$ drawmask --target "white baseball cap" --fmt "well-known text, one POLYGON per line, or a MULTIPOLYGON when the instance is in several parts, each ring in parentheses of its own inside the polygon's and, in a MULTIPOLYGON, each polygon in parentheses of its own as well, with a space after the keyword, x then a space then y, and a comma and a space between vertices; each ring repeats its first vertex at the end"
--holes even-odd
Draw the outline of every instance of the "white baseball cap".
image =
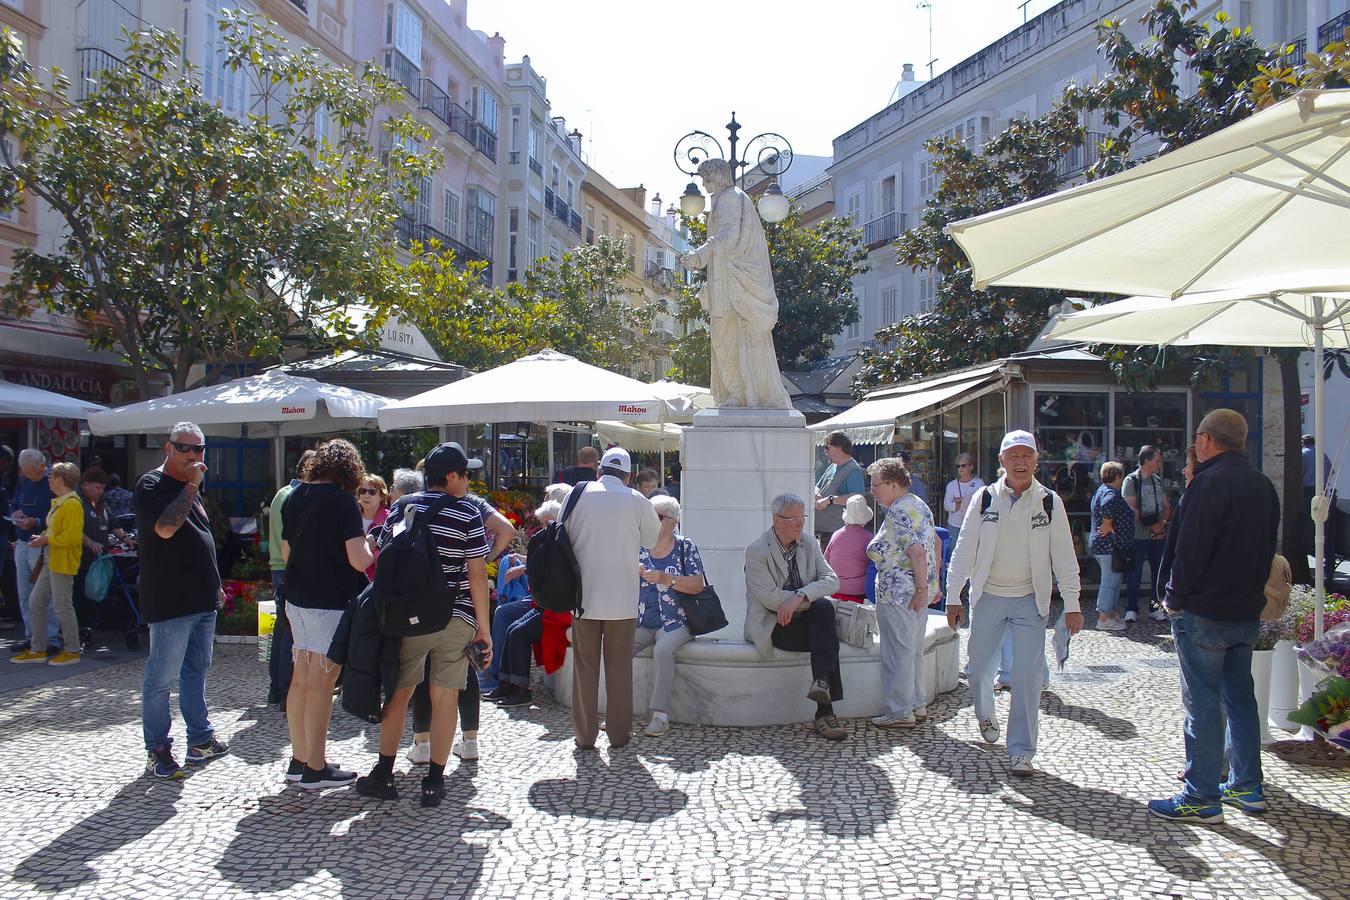
POLYGON ((615 446, 605 451, 599 463, 602 469, 607 467, 616 469, 627 474, 631 474, 631 461, 629 453, 622 447, 615 446))
POLYGON ((1023 430, 1015 430, 1009 432, 1003 437, 1000 448, 1000 454, 1013 447, 1022 446, 1037 451, 1038 449, 1035 437, 1030 432, 1023 430))

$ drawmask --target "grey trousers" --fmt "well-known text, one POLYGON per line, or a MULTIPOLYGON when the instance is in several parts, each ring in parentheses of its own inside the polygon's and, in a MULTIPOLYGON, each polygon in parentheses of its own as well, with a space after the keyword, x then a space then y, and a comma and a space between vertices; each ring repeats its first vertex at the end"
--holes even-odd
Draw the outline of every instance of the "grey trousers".
POLYGON ((654 645, 652 688, 650 707, 652 711, 669 712, 669 694, 674 677, 675 655, 679 648, 693 638, 687 628, 681 627, 671 631, 646 628, 637 628, 635 632, 634 655, 647 647, 654 645))
POLYGON ((44 567, 33 585, 27 601, 28 620, 33 635, 32 646, 36 651, 44 648, 39 636, 48 631, 48 608, 53 608, 61 629, 65 651, 79 654, 81 646, 79 630, 73 604, 73 588, 75 575, 54 573, 50 568, 49 554, 43 553, 44 567))
POLYGON ((636 619, 600 620, 581 618, 574 620, 572 627, 572 654, 573 674, 572 719, 577 746, 588 748, 594 747, 599 728, 598 699, 601 660, 604 665, 607 701, 605 721, 611 748, 626 746, 631 738, 632 716, 632 663, 636 619))

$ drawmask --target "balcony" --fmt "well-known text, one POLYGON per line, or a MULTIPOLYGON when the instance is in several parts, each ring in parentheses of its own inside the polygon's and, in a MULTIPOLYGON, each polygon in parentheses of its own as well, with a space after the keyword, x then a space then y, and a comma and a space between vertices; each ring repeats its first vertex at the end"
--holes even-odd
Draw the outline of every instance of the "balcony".
POLYGON ((414 100, 420 100, 422 80, 419 67, 395 49, 385 50, 385 68, 389 76, 401 84, 414 100))
POLYGON ((884 245, 896 239, 900 232, 900 227, 903 223, 903 215, 893 211, 864 224, 864 243, 867 249, 871 250, 884 245))
POLYGON ((474 135, 471 140, 476 150, 494 163, 497 161, 497 137, 482 124, 474 122, 474 135))
POLYGON ((297 8, 301 12, 307 13, 308 7, 308 0, 290 0, 291 4, 297 8))
MULTIPOLYGON (((97 91, 101 74, 110 71, 118 71, 128 68, 127 64, 120 58, 100 48, 87 47, 77 49, 79 60, 79 73, 77 87, 77 99, 82 102, 97 91)), ((147 85, 157 81, 146 74, 144 78, 147 85)))
POLYGON ((508 155, 508 165, 516 165, 520 164, 522 157, 521 151, 510 151, 508 155))
POLYGON ((528 165, 531 172, 542 177, 543 175, 543 168, 541 163, 535 158, 531 156, 528 160, 528 165))
POLYGON ((447 93, 430 79, 422 77, 420 90, 421 108, 429 111, 448 127, 453 127, 452 109, 455 105, 447 93))
POLYGON ((544 191, 544 207, 547 212, 553 213, 555 205, 556 197, 555 193, 550 187, 546 187, 544 191))
POLYGON ((1317 31, 1319 53, 1333 42, 1344 40, 1345 29, 1350 28, 1350 11, 1346 11, 1320 26, 1317 31))
MULTIPOLYGON (((401 214, 395 222, 395 233, 398 243, 406 248, 415 241, 423 244, 423 252, 430 252, 432 240, 437 241, 441 250, 452 250, 455 254, 456 262, 466 269, 467 263, 481 261, 492 262, 487 256, 425 222, 417 222, 412 215, 401 214)), ((487 283, 491 284, 491 277, 489 273, 485 277, 487 283)), ((486 272, 491 270, 490 264, 486 272)))
POLYGON ((1099 145, 1109 136, 1103 133, 1087 132, 1084 137, 1084 143, 1071 149, 1060 161, 1057 167, 1057 178, 1062 181, 1073 178, 1083 173, 1097 162, 1100 157, 1099 145))
POLYGON ((1283 46, 1290 48, 1288 52, 1281 56, 1281 62, 1287 66, 1298 66, 1303 64, 1306 56, 1307 41, 1305 35, 1297 38, 1292 38, 1284 42, 1283 46))
POLYGON ((581 217, 574 209, 569 212, 568 226, 579 238, 581 234, 582 224, 581 217))

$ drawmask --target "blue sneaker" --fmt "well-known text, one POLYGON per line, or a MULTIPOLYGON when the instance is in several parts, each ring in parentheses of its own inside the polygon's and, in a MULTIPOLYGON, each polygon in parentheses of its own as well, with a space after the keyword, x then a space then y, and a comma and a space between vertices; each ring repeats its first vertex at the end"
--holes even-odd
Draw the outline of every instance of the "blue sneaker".
POLYGON ((146 773, 162 779, 173 780, 182 778, 185 774, 181 766, 176 762, 168 745, 163 745, 153 750, 147 751, 146 773))
POLYGON ((227 745, 213 737, 208 741, 200 745, 189 746, 186 755, 186 763, 196 765, 203 764, 212 759, 225 754, 228 750, 227 745))
POLYGON ((1263 792, 1263 788, 1259 785, 1251 791, 1237 791, 1221 785, 1221 802, 1250 814, 1261 814, 1267 811, 1268 805, 1263 792))
POLYGON ((1224 813, 1221 804, 1202 805, 1191 802, 1183 793, 1171 798, 1150 801, 1147 806, 1150 812, 1162 818, 1175 821, 1205 824, 1218 824, 1224 822, 1224 813))

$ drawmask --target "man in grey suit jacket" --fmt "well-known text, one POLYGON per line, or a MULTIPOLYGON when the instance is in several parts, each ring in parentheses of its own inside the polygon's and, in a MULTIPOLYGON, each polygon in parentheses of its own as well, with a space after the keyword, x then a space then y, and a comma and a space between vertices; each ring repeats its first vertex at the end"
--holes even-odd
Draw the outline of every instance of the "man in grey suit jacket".
POLYGON ((834 611, 830 596, 838 590, 839 579, 826 561, 816 538, 803 533, 806 519, 805 500, 793 493, 784 493, 772 501, 773 526, 746 549, 747 609, 743 637, 755 645, 762 658, 769 659, 774 648, 791 652, 810 652, 813 681, 806 695, 818 705, 813 729, 828 740, 842 741, 848 734, 834 716, 832 703, 843 697, 839 666, 839 650, 834 611))

